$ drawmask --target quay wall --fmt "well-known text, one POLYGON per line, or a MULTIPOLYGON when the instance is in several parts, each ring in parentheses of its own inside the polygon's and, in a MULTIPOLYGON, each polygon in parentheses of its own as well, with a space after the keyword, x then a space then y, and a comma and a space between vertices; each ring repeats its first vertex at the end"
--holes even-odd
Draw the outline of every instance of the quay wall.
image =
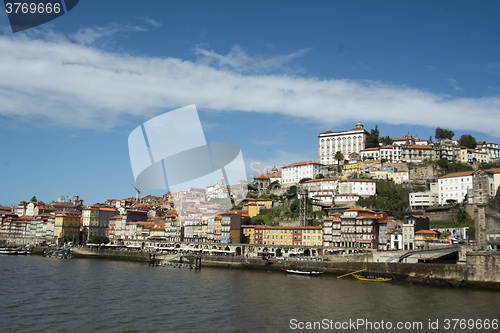
POLYGON ((141 262, 149 262, 150 253, 148 252, 132 250, 122 251, 123 250, 101 249, 91 249, 76 247, 69 249, 75 258, 89 258, 102 259, 123 260, 141 262))
MULTIPOLYGON (((280 271, 280 268, 290 268, 304 270, 322 271, 328 274, 338 276, 366 268, 369 274, 387 277, 393 277, 395 281, 436 286, 481 288, 496 289, 500 290, 500 253, 496 252, 467 253, 467 264, 439 264, 417 263, 395 263, 355 261, 345 262, 317 261, 311 260, 305 261, 285 260, 244 259, 236 257, 224 257, 202 256, 202 267, 216 267, 250 269, 258 269, 270 271, 280 271)), ((189 262, 194 261, 194 256, 184 256, 189 262)))

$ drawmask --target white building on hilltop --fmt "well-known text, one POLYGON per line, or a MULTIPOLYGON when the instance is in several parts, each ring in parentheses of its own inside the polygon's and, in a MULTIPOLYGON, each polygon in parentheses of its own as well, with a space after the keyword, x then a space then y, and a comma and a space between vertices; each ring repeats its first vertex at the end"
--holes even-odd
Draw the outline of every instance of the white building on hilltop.
POLYGON ((303 178, 308 178, 315 179, 318 174, 322 174, 324 175, 327 171, 327 167, 324 165, 315 161, 310 160, 310 161, 299 162, 295 163, 282 167, 282 176, 281 183, 285 186, 289 185, 296 184, 303 178))
POLYGON ((349 159, 349 156, 354 153, 358 153, 365 148, 366 140, 369 134, 364 128, 360 121, 358 122, 355 128, 349 130, 334 132, 330 130, 319 134, 318 137, 318 161, 323 164, 327 165, 338 164, 338 162, 335 158, 335 156, 338 151, 342 153, 345 159, 349 159))

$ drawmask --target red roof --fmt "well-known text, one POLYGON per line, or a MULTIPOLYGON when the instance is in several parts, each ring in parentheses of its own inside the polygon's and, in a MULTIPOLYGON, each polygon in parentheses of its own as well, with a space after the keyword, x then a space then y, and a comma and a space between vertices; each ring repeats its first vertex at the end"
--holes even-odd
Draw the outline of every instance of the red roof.
POLYGON ((282 175, 281 171, 273 173, 268 173, 262 174, 258 176, 254 177, 254 179, 259 179, 276 178, 281 178, 282 176, 282 175))
POLYGON ((306 165, 313 164, 324 165, 320 163, 312 160, 308 160, 310 161, 306 161, 293 163, 283 167, 283 168, 295 166, 306 165))
POLYGON ((494 168, 485 170, 486 172, 495 173, 493 174, 500 173, 500 168, 494 168))
POLYGON ((438 178, 441 179, 446 178, 461 177, 468 176, 472 175, 475 171, 467 171, 465 172, 451 173, 447 175, 438 178))
POLYGON ((438 232, 431 230, 421 230, 417 232, 414 233, 417 234, 435 234, 438 232))

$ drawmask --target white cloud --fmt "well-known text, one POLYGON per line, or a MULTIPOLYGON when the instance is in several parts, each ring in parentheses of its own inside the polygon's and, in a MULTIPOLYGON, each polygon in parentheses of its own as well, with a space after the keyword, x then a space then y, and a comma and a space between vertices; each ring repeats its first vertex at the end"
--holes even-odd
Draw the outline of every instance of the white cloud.
POLYGON ((221 55, 212 50, 207 50, 200 47, 195 48, 194 51, 198 57, 198 63, 207 65, 211 65, 221 69, 231 70, 240 73, 264 73, 274 72, 280 70, 297 73, 302 71, 302 69, 298 68, 293 69, 287 66, 296 59, 301 57, 307 53, 310 49, 302 49, 287 55, 283 55, 267 58, 259 56, 249 56, 239 45, 235 45, 227 55, 221 55))
POLYGON ((485 132, 498 137, 497 125, 500 121, 500 97, 458 98, 376 81, 328 80, 289 74, 277 74, 275 69, 282 69, 308 51, 302 50, 289 55, 274 58, 250 57, 237 46, 226 56, 208 50, 196 49, 200 61, 194 62, 170 57, 160 58, 113 53, 99 48, 91 44, 105 33, 97 29, 92 31, 83 31, 71 36, 78 44, 60 35, 53 35, 49 38, 32 35, 0 35, 0 116, 28 121, 37 124, 91 128, 110 128, 130 121, 130 116, 144 117, 185 105, 196 104, 199 109, 225 111, 237 110, 265 113, 279 113, 295 117, 303 117, 328 125, 357 121, 432 126, 442 126, 452 129, 463 129, 485 132))
POLYGON ((162 26, 163 25, 159 22, 147 16, 144 16, 140 18, 147 24, 153 27, 157 28, 162 26))

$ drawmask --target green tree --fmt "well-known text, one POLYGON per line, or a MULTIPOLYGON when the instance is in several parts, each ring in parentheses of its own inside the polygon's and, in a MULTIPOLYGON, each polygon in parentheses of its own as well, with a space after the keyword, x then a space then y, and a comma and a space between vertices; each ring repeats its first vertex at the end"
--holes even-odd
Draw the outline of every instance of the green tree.
POLYGON ((110 241, 108 237, 103 235, 96 235, 98 236, 94 236, 91 240, 91 243, 96 244, 108 244, 110 241))
POLYGON ((374 130, 373 128, 367 138, 366 144, 366 148, 378 148, 379 146, 379 133, 378 126, 376 125, 374 130))
POLYGON ((469 226, 473 224, 473 221, 469 214, 463 209, 461 209, 457 211, 453 217, 453 220, 456 226, 469 226))
POLYGON ((323 174, 321 173, 320 173, 316 175, 315 179, 321 179, 325 178, 323 174))
POLYGON ((299 211, 300 206, 300 202, 299 199, 295 199, 290 205, 289 207, 290 211, 290 212, 294 213, 298 213, 299 211))
POLYGON ((382 142, 382 143, 384 146, 391 145, 395 142, 388 136, 381 138, 382 142))
POLYGON ((343 161, 344 161, 344 156, 342 152, 338 151, 337 151, 334 157, 335 161, 336 159, 338 163, 338 169, 339 173, 341 169, 341 165, 340 162, 343 161))
POLYGON ((260 215, 255 215, 251 220, 251 225, 264 225, 265 223, 264 217, 260 215))
POLYGON ((452 139, 455 134, 454 132, 450 130, 444 129, 438 127, 437 129, 436 127, 435 136, 436 140, 452 139))
POLYGON ((278 180, 274 180, 276 181, 271 182, 268 187, 271 190, 277 188, 281 188, 281 185, 279 181, 278 180))
POLYGON ((312 178, 310 178, 306 177, 308 178, 303 178, 298 182, 301 184, 307 181, 312 180, 312 178))
POLYGON ((477 141, 476 140, 472 135, 468 134, 463 134, 458 141, 459 145, 462 146, 466 147, 470 149, 475 149, 477 145, 477 141))

